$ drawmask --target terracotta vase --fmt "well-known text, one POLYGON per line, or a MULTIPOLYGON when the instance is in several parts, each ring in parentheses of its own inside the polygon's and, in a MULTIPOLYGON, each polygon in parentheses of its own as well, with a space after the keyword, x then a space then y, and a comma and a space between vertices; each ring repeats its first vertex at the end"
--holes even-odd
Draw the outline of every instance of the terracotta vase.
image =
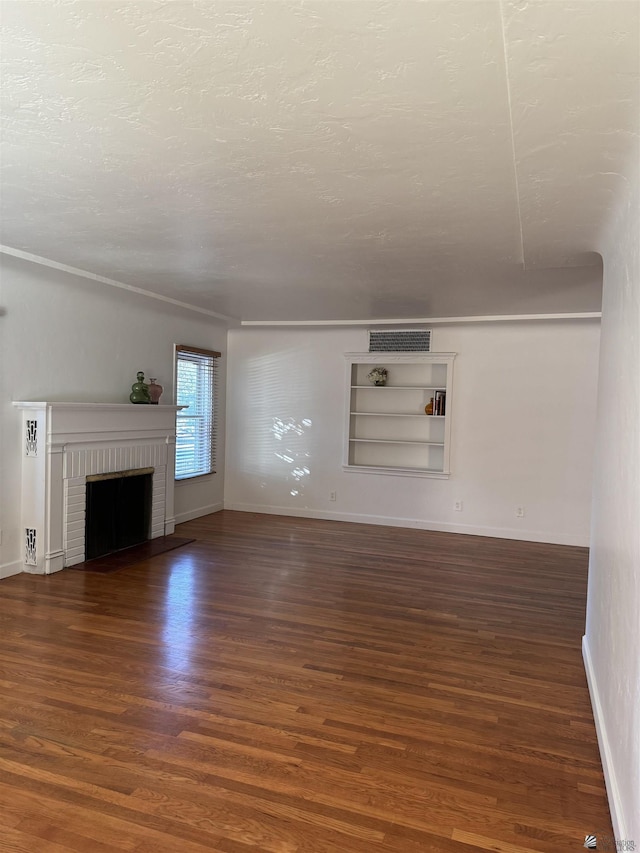
POLYGON ((161 396, 163 392, 163 386, 157 383, 154 378, 150 378, 148 390, 151 404, 158 405, 161 396))

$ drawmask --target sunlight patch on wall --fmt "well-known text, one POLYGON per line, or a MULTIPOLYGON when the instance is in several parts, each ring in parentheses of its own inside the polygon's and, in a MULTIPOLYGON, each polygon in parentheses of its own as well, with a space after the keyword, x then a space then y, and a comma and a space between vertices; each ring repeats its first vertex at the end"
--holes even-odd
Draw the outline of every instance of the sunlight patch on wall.
POLYGON ((258 489, 282 489, 282 496, 302 501, 306 484, 311 475, 313 417, 309 415, 313 402, 310 390, 313 380, 313 368, 310 351, 296 349, 266 355, 248 361, 245 387, 247 391, 246 402, 247 416, 243 424, 243 446, 242 463, 245 473, 258 478, 258 489))
MULTIPOLYGON (((272 432, 276 440, 286 442, 289 446, 298 437, 304 436, 306 430, 312 426, 312 420, 308 418, 303 419, 300 423, 290 418, 286 423, 276 416, 273 420, 272 432)), ((302 449, 297 457, 290 452, 283 452, 275 451, 275 456, 291 467, 289 473, 292 479, 302 485, 301 481, 311 473, 308 464, 301 464, 301 460, 308 460, 310 456, 308 450, 302 449)), ((294 487, 290 489, 290 495, 296 497, 300 495, 302 490, 294 487)))

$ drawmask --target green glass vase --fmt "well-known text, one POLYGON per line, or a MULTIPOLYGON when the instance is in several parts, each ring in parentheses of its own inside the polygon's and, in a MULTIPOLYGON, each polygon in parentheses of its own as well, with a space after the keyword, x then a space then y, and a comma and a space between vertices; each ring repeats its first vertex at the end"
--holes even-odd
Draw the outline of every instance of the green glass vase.
POLYGON ((132 386, 132 391, 130 395, 130 402, 136 404, 150 404, 151 400, 149 392, 149 386, 144 381, 144 373, 140 371, 137 374, 137 381, 132 386))

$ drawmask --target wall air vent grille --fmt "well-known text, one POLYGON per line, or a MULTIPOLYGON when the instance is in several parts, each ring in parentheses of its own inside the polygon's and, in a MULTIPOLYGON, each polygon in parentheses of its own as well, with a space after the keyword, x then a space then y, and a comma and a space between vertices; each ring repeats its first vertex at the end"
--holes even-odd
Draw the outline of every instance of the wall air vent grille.
POLYGON ((431 330, 419 329, 409 329, 405 330, 369 330, 369 352, 431 352, 431 330))
POLYGON ((37 420, 27 419, 26 422, 26 431, 25 442, 26 456, 30 457, 34 457, 38 455, 38 449, 37 420))
POLYGON ((35 566, 37 565, 36 529, 32 528, 25 528, 25 564, 35 566))

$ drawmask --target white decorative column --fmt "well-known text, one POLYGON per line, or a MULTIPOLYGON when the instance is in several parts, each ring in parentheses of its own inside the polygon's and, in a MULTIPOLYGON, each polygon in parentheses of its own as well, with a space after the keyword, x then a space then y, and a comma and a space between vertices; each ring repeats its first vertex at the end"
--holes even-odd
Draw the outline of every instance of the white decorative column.
POLYGON ((22 433, 22 461, 21 524, 24 535, 23 571, 47 575, 84 560, 86 481, 88 476, 149 468, 153 469, 151 524, 150 539, 174 532, 175 416, 179 406, 88 403, 13 402, 23 412, 22 433))

